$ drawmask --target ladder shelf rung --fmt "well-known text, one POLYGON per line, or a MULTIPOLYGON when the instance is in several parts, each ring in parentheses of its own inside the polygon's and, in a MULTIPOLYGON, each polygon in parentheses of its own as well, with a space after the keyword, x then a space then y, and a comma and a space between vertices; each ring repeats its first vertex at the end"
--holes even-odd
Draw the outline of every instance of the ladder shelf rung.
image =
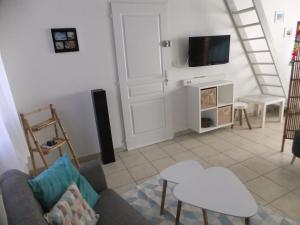
MULTIPOLYGON (((63 145, 67 143, 65 139, 60 138, 56 138, 52 140, 56 141, 56 144, 50 147, 48 147, 40 146, 41 150, 42 150, 43 154, 48 154, 52 151, 63 146, 63 145)), ((32 150, 38 152, 37 148, 32 150)))
POLYGON ((239 14, 244 13, 255 10, 255 7, 250 7, 248 8, 243 9, 241 10, 233 11, 230 13, 235 14, 239 14))
POLYGON ((262 25, 258 22, 254 23, 252 23, 244 25, 239 25, 236 27, 240 29, 241 28, 245 28, 253 26, 262 25))
POLYGON ((33 126, 31 126, 32 131, 34 131, 35 132, 47 127, 51 125, 56 123, 57 121, 55 119, 51 118, 45 121, 43 121, 33 126))

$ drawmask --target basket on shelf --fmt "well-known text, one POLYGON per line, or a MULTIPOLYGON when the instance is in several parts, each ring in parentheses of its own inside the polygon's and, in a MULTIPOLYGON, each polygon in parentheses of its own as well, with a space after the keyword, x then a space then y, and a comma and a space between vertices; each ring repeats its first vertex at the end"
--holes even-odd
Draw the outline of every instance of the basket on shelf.
POLYGON ((201 128, 207 128, 212 126, 213 124, 213 123, 212 119, 208 118, 201 118, 201 128))

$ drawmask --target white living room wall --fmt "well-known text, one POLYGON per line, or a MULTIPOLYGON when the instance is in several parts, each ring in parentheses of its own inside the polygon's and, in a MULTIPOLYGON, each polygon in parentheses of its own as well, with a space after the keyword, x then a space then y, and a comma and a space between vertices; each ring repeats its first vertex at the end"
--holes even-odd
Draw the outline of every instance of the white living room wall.
MULTIPOLYGON (((117 76, 109 2, 105 0, 91 0, 87 1, 73 0, 43 0, 0 0, 0 47, 17 107, 19 112, 25 112, 52 102, 57 109, 68 132, 79 156, 97 153, 99 149, 90 94, 90 89, 102 88, 107 91, 109 111, 114 144, 115 148, 123 146, 123 129, 119 95, 117 83, 117 76), (80 52, 71 53, 55 54, 49 28, 76 27, 79 41, 80 52)), ((235 92, 236 96, 259 93, 255 82, 222 0, 168 0, 169 20, 169 33, 172 44, 170 51, 171 64, 168 70, 169 80, 169 86, 173 100, 173 110, 174 132, 181 131, 187 128, 185 90, 181 84, 180 80, 203 75, 211 77, 220 74, 235 82, 235 92), (230 63, 224 65, 193 68, 189 68, 185 65, 188 36, 196 35, 217 35, 220 34, 232 34, 231 42, 230 63)))

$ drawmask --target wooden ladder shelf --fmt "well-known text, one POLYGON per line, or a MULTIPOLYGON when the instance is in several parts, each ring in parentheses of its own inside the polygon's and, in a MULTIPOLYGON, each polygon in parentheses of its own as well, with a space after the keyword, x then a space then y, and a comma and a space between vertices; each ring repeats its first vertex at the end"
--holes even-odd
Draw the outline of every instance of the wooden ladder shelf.
POLYGON ((55 109, 51 103, 48 107, 38 109, 34 111, 24 114, 20 114, 21 119, 23 126, 28 147, 30 154, 34 174, 37 174, 37 170, 34 152, 39 153, 40 156, 45 167, 48 168, 48 164, 45 156, 58 149, 60 157, 62 154, 62 146, 67 145, 68 148, 76 165, 79 169, 79 162, 76 156, 73 148, 70 142, 67 134, 57 114, 55 109), (53 139, 54 145, 48 146, 39 143, 35 133, 49 127, 53 125, 55 134, 53 139), (34 125, 30 125, 28 117, 42 112, 48 111, 49 110, 51 114, 51 118, 34 125), (59 136, 61 132, 62 137, 59 136))

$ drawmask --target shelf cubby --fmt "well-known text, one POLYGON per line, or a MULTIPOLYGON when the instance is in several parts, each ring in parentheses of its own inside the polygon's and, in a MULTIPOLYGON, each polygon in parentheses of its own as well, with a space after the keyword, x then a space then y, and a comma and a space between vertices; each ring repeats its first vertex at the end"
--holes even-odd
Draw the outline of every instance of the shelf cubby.
POLYGON ((216 82, 199 83, 188 86, 188 125, 190 129, 195 131, 201 133, 207 132, 221 127, 228 126, 232 124, 233 112, 234 84, 230 81, 214 81, 216 82), (201 121, 204 118, 208 118, 212 120, 212 125, 208 127, 203 127, 201 121))

